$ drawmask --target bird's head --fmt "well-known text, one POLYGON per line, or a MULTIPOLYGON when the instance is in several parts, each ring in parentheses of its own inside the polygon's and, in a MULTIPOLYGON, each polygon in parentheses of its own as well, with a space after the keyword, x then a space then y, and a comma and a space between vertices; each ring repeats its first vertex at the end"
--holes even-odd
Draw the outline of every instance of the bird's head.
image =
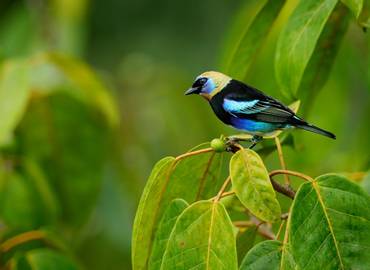
POLYGON ((216 94, 222 90, 229 82, 231 79, 230 77, 222 73, 213 71, 209 71, 203 73, 196 78, 191 88, 186 91, 185 94, 186 95, 194 94, 198 94, 209 100, 216 94))

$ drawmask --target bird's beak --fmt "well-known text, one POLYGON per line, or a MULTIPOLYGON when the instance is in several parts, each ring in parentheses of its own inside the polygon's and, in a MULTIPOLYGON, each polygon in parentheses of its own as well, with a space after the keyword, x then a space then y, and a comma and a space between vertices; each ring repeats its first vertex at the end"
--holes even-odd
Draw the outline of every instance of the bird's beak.
POLYGON ((197 93, 199 89, 194 87, 195 88, 190 88, 183 94, 188 95, 197 93))

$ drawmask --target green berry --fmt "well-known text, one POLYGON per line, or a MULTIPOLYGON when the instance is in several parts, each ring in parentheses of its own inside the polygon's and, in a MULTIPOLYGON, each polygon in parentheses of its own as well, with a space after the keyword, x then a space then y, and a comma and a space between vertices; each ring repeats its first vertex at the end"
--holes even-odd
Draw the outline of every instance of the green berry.
POLYGON ((222 152, 226 150, 226 145, 224 141, 218 138, 216 138, 211 141, 211 148, 216 152, 222 152))

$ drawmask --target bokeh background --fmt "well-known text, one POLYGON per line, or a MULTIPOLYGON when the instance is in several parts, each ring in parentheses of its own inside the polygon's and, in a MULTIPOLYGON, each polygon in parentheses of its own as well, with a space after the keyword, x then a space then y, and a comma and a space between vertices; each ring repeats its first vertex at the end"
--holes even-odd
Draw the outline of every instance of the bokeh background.
MULTIPOLYGON (((130 247, 132 223, 140 196, 153 164, 163 156, 181 154, 196 145, 224 134, 230 135, 236 132, 218 121, 207 104, 199 97, 185 97, 183 93, 199 73, 208 70, 222 70, 234 36, 240 33, 240 26, 251 11, 245 8, 245 1, 208 0, 196 1, 140 0, 136 1, 94 0, 1 0, 0 5, 0 62, 2 66, 0 81, 0 103, 5 109, 0 109, 0 122, 4 122, 19 97, 8 93, 19 91, 20 84, 31 91, 17 117, 11 133, 1 143, 0 210, 0 242, 25 231, 42 229, 53 232, 63 248, 43 241, 23 245, 21 249, 8 251, 0 259, 3 264, 10 258, 22 258, 23 254, 37 247, 51 246, 57 250, 62 250, 83 269, 130 269, 130 247), (21 72, 25 68, 28 80, 22 84, 21 72)), ((353 18, 337 55, 330 77, 315 99, 310 102, 307 120, 336 134, 336 141, 302 131, 293 132, 294 147, 283 147, 288 168, 314 176, 328 172, 342 172, 360 178, 370 167, 369 151, 370 147, 370 110, 369 33, 364 33, 353 18)), ((245 79, 248 83, 284 101, 276 82, 274 71, 274 52, 278 34, 295 1, 288 1, 285 16, 281 16, 262 47, 245 79)), ((279 167, 276 152, 266 158, 267 167, 271 170, 279 167)))

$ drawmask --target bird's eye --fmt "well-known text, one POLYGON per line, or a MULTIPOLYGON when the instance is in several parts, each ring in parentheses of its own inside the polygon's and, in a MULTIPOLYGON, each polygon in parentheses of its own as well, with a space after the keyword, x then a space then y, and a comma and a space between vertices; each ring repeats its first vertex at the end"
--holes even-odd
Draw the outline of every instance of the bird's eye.
POLYGON ((198 79, 194 82, 193 87, 201 87, 207 82, 207 78, 200 78, 198 79))

